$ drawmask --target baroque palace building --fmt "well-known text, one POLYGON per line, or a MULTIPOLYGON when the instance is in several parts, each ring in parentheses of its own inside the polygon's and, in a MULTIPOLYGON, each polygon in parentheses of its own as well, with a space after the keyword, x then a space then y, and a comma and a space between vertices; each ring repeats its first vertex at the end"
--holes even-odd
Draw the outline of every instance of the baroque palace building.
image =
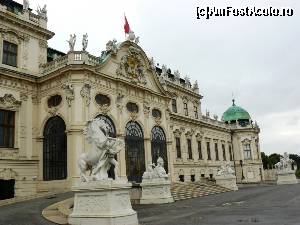
POLYGON ((119 174, 132 182, 140 183, 144 171, 148 164, 156 161, 160 155, 164 160, 166 169, 171 175, 173 181, 198 181, 201 177, 214 178, 218 168, 224 161, 231 162, 235 169, 238 183, 254 183, 263 181, 262 164, 259 145, 259 126, 253 123, 248 112, 234 104, 223 115, 222 120, 218 120, 217 116, 210 117, 208 111, 204 116, 201 112, 201 103, 202 97, 199 93, 198 83, 191 85, 188 78, 181 78, 178 71, 173 72, 165 66, 155 65, 153 59, 149 59, 136 40, 127 40, 117 44, 115 40, 108 42, 100 58, 93 56, 86 51, 74 51, 70 43, 71 50, 66 54, 48 47, 47 42, 55 34, 47 29, 47 8, 39 9, 36 15, 30 9, 11 0, 0 0, 0 174, 0 199, 34 194, 38 192, 64 190, 69 189, 79 177, 79 170, 77 166, 77 157, 89 148, 83 133, 87 121, 97 117, 103 118, 110 127, 109 136, 125 139, 125 150, 118 154, 119 174))

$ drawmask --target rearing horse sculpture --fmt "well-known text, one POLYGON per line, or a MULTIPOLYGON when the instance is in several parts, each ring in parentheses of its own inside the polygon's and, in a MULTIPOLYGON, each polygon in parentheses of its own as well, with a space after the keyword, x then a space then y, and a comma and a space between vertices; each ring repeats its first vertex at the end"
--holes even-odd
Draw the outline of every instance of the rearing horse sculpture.
POLYGON ((104 180, 108 179, 108 171, 113 164, 115 167, 114 171, 115 175, 115 179, 118 179, 118 173, 117 175, 118 167, 118 163, 115 159, 114 156, 125 147, 124 141, 116 138, 112 138, 108 136, 109 127, 104 121, 98 118, 88 122, 86 128, 84 132, 87 140, 91 145, 90 151, 81 154, 78 160, 78 165, 80 169, 80 173, 81 181, 85 182, 93 180, 104 180), (90 174, 88 177, 85 173, 90 170, 90 174))

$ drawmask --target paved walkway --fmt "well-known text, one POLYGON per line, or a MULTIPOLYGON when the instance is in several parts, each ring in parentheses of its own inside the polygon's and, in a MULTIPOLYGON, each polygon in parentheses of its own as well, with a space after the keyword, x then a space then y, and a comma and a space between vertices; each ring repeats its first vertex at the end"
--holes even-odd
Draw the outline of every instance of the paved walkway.
MULTIPOLYGON (((176 202, 171 204, 159 205, 138 205, 133 208, 138 212, 139 221, 141 225, 246 225, 250 224, 259 225, 300 225, 300 184, 294 185, 272 186, 251 187, 242 189, 236 192, 231 192, 176 202)), ((7 206, 0 207, 0 225, 53 225, 41 217, 41 211, 47 206, 56 202, 72 196, 72 193, 60 194, 56 198, 50 199, 42 198, 7 206)))

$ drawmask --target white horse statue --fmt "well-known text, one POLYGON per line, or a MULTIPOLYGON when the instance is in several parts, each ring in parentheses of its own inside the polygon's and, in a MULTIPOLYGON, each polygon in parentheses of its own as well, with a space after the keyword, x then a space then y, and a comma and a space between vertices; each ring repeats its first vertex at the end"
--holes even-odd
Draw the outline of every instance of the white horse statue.
POLYGON ((78 160, 78 165, 80 169, 80 176, 82 182, 86 182, 96 180, 108 180, 108 170, 110 169, 111 165, 115 165, 114 171, 115 175, 115 179, 118 179, 118 173, 117 175, 118 167, 118 163, 115 159, 114 156, 123 149, 125 145, 123 140, 116 138, 112 138, 108 136, 109 127, 104 121, 99 118, 95 118, 87 123, 87 126, 84 132, 86 136, 87 141, 91 144, 91 148, 89 152, 81 154, 78 160), (86 171, 91 171, 89 176, 86 175, 86 171))

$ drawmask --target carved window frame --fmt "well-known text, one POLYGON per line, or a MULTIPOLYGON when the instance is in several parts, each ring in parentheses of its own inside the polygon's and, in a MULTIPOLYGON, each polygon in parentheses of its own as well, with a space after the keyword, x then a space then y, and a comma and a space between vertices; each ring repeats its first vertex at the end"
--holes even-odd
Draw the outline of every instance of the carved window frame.
POLYGON ((232 144, 229 142, 228 143, 228 147, 229 157, 230 161, 234 161, 233 152, 232 144))
POLYGON ((171 102, 172 112, 174 113, 178 113, 177 103, 177 99, 176 98, 172 98, 171 102))
POLYGON ((181 136, 182 132, 178 129, 177 129, 173 131, 174 135, 175 146, 176 154, 176 158, 178 159, 182 159, 181 143, 181 136), (179 140, 179 146, 177 146, 177 145, 176 141, 179 140), (181 152, 180 153, 180 154, 177 153, 181 152), (179 149, 177 148, 178 147, 179 147, 179 149), (181 157, 178 157, 179 156, 181 157))
POLYGON ((23 51, 23 48, 22 41, 23 43, 26 38, 25 38, 19 34, 20 33, 13 30, 8 29, 0 28, 0 61, 1 65, 8 66, 6 67, 13 68, 21 68, 21 59, 23 51), (15 66, 13 66, 1 63, 3 62, 3 55, 4 45, 4 41, 17 45, 17 65, 15 66))
POLYGON ((206 146, 207 156, 207 160, 212 160, 211 153, 211 147, 210 143, 211 145, 211 140, 206 138, 205 140, 206 146))
POLYGON ((225 142, 222 141, 221 143, 221 147, 223 155, 223 161, 227 161, 226 153, 226 149, 225 142))
POLYGON ((197 133, 196 136, 197 144, 198 156, 198 160, 203 160, 203 156, 202 141, 202 135, 199 133, 197 133))
POLYGON ((12 94, 5 94, 4 96, 0 97, 0 109, 2 110, 11 111, 15 113, 14 122, 14 140, 13 147, 1 147, 0 150, 10 150, 17 149, 19 148, 18 143, 19 145, 19 141, 20 117, 20 113, 21 101, 17 100, 12 94))
POLYGON ((216 140, 214 140, 214 146, 215 156, 215 160, 218 161, 220 160, 219 154, 219 150, 218 141, 216 140))

